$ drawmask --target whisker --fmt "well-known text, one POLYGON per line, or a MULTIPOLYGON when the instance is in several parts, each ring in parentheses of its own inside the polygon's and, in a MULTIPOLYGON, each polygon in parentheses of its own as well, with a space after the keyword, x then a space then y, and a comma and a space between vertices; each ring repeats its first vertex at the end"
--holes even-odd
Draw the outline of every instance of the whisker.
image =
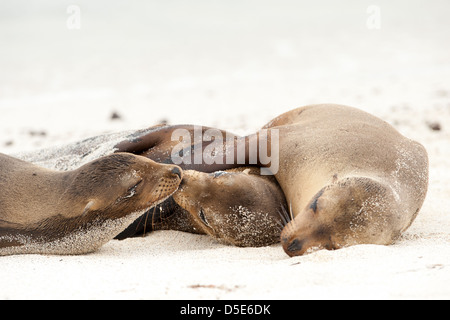
POLYGON ((280 220, 277 221, 281 223, 283 224, 287 223, 286 222, 285 218, 280 210, 277 210, 278 215, 280 219, 280 220))
POLYGON ((281 219, 280 223, 284 226, 288 223, 288 220, 287 222, 286 217, 282 214, 283 213, 279 211, 279 215, 281 219))
POLYGON ((277 226, 280 226, 278 227, 284 228, 285 224, 286 225, 283 221, 277 220, 276 222, 277 226))
POLYGON ((283 227, 285 226, 292 220, 285 207, 283 206, 282 205, 280 210, 278 210, 278 213, 281 220, 280 223, 283 227))
POLYGON ((292 221, 294 219, 289 209, 289 212, 286 207, 283 206, 282 209, 284 213, 284 214, 286 217, 288 222, 292 221))
POLYGON ((290 202, 289 213, 291 221, 295 219, 294 218, 292 207, 292 202, 290 202))
MULTIPOLYGON (((155 216, 156 208, 159 206, 155 206, 153 210, 152 217, 152 230, 156 229, 155 228, 155 216)), ((163 190, 162 188, 158 196, 158 200, 160 198, 163 191, 163 190)), ((146 219, 145 227, 146 227, 147 221, 146 219)), ((145 228, 144 230, 144 235, 145 233, 145 228)))
POLYGON ((274 229, 275 228, 277 232, 281 233, 283 231, 284 227, 281 223, 277 223, 277 225, 274 225, 274 229))
MULTIPOLYGON (((139 221, 136 226, 135 231, 136 233, 142 221, 142 218, 143 220, 145 214, 143 215, 142 215, 139 221)), ((147 210, 146 212, 147 216, 149 214, 149 210, 147 210)))
MULTIPOLYGON (((155 212, 157 207, 156 205, 153 209, 152 218, 152 230, 156 229, 154 227, 154 222, 155 212)), ((147 219, 146 219, 144 227, 144 236, 145 234, 145 230, 147 223, 147 219)))
POLYGON ((144 237, 146 233, 146 227, 148 219, 149 213, 150 215, 150 210, 148 210, 146 215, 144 223, 144 227, 142 237, 144 237))

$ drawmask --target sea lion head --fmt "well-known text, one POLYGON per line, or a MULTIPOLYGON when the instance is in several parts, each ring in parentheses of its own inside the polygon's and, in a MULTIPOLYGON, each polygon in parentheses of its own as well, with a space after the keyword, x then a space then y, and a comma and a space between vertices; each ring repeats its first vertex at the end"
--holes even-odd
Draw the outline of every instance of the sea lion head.
POLYGON ((368 178, 349 178, 325 187, 317 193, 302 212, 286 225, 281 234, 281 242, 286 253, 290 256, 298 256, 319 249, 333 250, 357 244, 388 244, 399 234, 399 230, 393 230, 392 226, 393 212, 390 204, 394 203, 392 196, 383 185, 368 178))
POLYGON ((160 164, 144 157, 126 153, 117 153, 112 155, 100 158, 81 167, 73 172, 73 179, 68 190, 72 198, 85 200, 83 212, 77 212, 83 216, 91 214, 101 214, 103 218, 115 219, 120 218, 130 213, 144 210, 154 206, 168 197, 176 191, 182 178, 182 170, 174 165, 160 164))
POLYGON ((251 169, 237 170, 222 171, 211 173, 205 173, 189 170, 184 172, 184 177, 179 189, 173 196, 175 202, 188 212, 196 228, 224 243, 239 246, 264 246, 278 242, 281 229, 279 212, 285 204, 284 196, 273 180, 250 173, 251 169))

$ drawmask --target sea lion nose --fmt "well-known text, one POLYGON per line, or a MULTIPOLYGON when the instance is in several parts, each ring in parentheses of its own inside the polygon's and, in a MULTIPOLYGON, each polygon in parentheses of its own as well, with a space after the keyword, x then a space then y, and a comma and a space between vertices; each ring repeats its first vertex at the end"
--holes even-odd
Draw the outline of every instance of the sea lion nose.
POLYGON ((181 178, 182 180, 182 172, 180 168, 178 167, 174 167, 171 171, 171 173, 178 176, 180 180, 181 178))
POLYGON ((181 188, 187 185, 188 185, 190 178, 190 176, 186 174, 187 175, 183 175, 182 179, 179 186, 181 188))
POLYGON ((284 243, 283 247, 286 253, 291 257, 299 255, 303 247, 304 243, 305 242, 297 239, 295 239, 290 242, 288 242, 284 243))

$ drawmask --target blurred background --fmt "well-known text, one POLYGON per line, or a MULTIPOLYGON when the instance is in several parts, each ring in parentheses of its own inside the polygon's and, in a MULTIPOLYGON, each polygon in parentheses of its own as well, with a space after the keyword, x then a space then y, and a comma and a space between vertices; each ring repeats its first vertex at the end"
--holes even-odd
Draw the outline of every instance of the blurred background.
POLYGON ((446 0, 321 0, 315 1, 293 0, 167 0, 163 1, 59 0, 0 0, 0 152, 9 153, 67 143, 96 134, 119 130, 144 128, 161 122, 208 125, 244 134, 255 130, 280 113, 307 104, 330 102, 355 106, 381 117, 394 124, 404 133, 420 141, 424 134, 449 134, 450 102, 450 1, 446 0))

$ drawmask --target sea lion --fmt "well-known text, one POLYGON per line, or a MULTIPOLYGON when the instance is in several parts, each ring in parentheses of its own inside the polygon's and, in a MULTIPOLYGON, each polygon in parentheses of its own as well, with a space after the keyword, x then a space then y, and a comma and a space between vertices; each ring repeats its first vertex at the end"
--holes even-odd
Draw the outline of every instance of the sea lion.
POLYGON ((281 239, 284 250, 290 256, 301 255, 314 248, 336 249, 357 244, 390 244, 412 224, 424 201, 428 185, 428 157, 425 148, 420 144, 405 137, 389 124, 374 116, 352 107, 330 104, 322 104, 303 107, 288 112, 269 122, 263 129, 279 131, 279 159, 280 167, 275 176, 281 187, 292 210, 293 220, 287 224, 282 233, 281 239))
POLYGON ((216 172, 211 174, 190 170, 184 172, 184 177, 179 189, 173 196, 174 201, 189 213, 189 218, 196 232, 207 234, 223 243, 243 247, 257 247, 270 245, 279 242, 284 216, 287 211, 285 197, 274 177, 270 176, 260 176, 258 168, 239 168, 230 170, 216 172))
POLYGON ((88 163, 75 170, 67 171, 58 171, 46 169, 0 153, 0 255, 36 253, 45 254, 82 254, 94 251, 119 233, 144 212, 164 200, 176 191, 182 178, 182 171, 178 166, 159 164, 147 158, 125 153, 117 153, 88 163))

